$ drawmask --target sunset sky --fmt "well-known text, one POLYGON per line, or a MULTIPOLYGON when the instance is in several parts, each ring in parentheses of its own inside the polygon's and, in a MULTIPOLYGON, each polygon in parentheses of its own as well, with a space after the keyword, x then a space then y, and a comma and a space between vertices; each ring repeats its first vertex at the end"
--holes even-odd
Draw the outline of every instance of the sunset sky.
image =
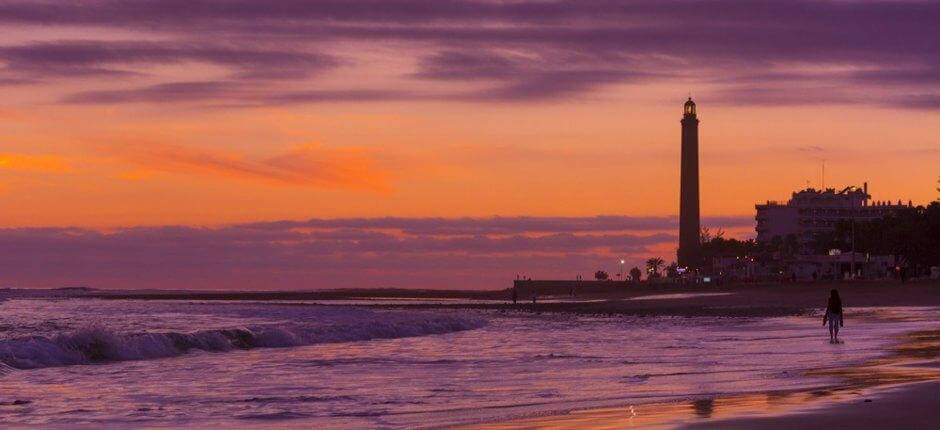
POLYGON ((752 237, 755 202, 786 199, 796 189, 820 186, 823 159, 828 187, 868 184, 874 199, 926 203, 935 198, 940 158, 940 2, 910 1, 485 1, 479 0, 163 1, 8 2, 0 5, 0 286, 41 287, 287 289, 349 287, 506 288, 515 275, 570 278, 602 269, 617 273, 620 257, 631 267, 652 255, 674 260, 678 206, 679 118, 689 92, 699 105, 702 224, 737 237, 752 237))

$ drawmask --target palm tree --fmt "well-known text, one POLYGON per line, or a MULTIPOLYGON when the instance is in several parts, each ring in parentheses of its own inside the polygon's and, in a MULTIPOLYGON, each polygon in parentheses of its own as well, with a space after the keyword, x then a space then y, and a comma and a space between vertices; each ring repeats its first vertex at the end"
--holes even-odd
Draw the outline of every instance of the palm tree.
POLYGON ((659 277, 659 273, 660 267, 664 264, 664 260, 658 257, 654 257, 646 260, 646 266, 648 274, 648 278, 652 278, 659 277))
POLYGON ((635 282, 639 282, 640 281, 642 272, 641 271, 638 267, 634 267, 629 271, 631 279, 635 282))
POLYGON ((673 260, 665 269, 665 276, 668 278, 674 278, 678 277, 678 267, 677 263, 673 260))

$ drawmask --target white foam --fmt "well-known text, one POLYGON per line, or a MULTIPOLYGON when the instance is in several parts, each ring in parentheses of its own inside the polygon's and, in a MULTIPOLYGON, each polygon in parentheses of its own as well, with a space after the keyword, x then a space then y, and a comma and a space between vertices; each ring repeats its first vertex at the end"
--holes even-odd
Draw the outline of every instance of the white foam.
POLYGON ((718 292, 714 293, 681 293, 663 294, 639 296, 628 299, 630 300, 658 300, 681 299, 700 297, 722 296, 734 294, 729 292, 718 292))
POLYGON ((485 319, 463 315, 416 313, 373 313, 374 317, 357 321, 343 320, 326 324, 322 321, 294 322, 225 329, 215 329, 190 332, 149 332, 122 334, 100 327, 91 327, 51 337, 37 336, 0 341, 0 365, 23 369, 132 360, 141 360, 177 356, 192 350, 221 352, 239 349, 290 347, 335 342, 364 341, 374 339, 386 339, 438 334, 478 328, 485 324, 485 319))

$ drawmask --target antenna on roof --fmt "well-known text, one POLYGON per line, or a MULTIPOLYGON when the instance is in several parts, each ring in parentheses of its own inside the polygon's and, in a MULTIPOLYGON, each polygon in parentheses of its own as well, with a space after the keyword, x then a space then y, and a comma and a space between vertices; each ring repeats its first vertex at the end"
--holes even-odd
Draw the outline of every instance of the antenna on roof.
POLYGON ((825 190, 825 163, 826 159, 822 159, 822 168, 821 183, 821 187, 824 192, 825 190))

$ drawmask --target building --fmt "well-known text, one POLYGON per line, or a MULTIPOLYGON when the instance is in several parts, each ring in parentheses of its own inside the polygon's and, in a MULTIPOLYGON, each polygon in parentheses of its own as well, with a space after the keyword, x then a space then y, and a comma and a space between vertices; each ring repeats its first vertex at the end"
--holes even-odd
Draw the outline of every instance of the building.
POLYGON ((681 152, 679 236, 679 246, 677 252, 677 264, 681 267, 694 270, 701 268, 702 262, 700 235, 700 220, 698 144, 698 121, 695 104, 690 97, 684 105, 684 113, 681 121, 681 152))
POLYGON ((744 256, 728 256, 715 258, 714 265, 715 275, 725 281, 788 280, 804 281, 854 279, 883 279, 895 276, 897 260, 892 254, 879 256, 858 252, 842 252, 838 250, 832 250, 826 254, 798 254, 784 260, 773 262, 763 262, 754 257, 744 256))
POLYGON ((896 205, 889 202, 870 202, 867 181, 861 189, 851 186, 838 191, 832 188, 821 190, 809 188, 793 193, 790 200, 785 203, 770 201, 756 205, 756 225, 757 241, 762 242, 771 240, 775 237, 783 238, 793 234, 802 243, 810 242, 816 233, 833 230, 840 222, 853 220, 862 222, 884 217, 905 206, 899 200, 896 205))
POLYGON ((852 279, 879 279, 888 278, 894 275, 897 261, 896 257, 892 255, 874 256, 867 253, 853 252, 844 252, 833 250, 824 255, 799 255, 793 260, 788 262, 785 273, 790 274, 797 280, 829 280, 852 279))

